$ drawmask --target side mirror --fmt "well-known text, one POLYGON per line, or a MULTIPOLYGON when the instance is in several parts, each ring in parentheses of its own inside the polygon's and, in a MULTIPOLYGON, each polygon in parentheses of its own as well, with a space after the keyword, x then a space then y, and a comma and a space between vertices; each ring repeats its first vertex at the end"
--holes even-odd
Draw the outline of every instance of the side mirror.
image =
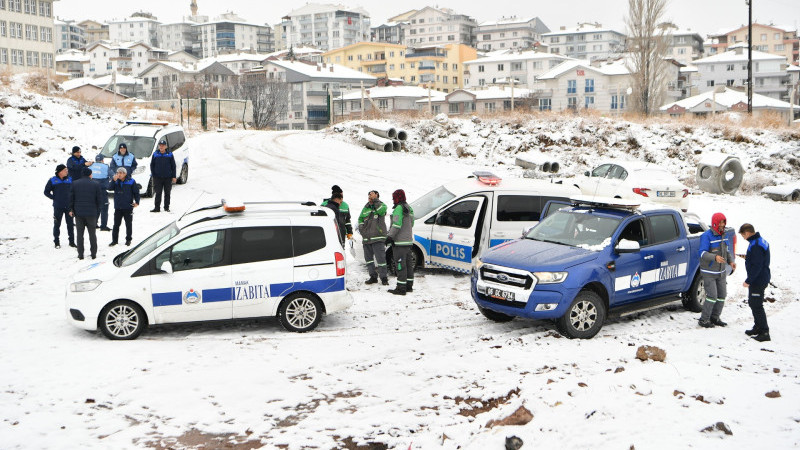
POLYGON ((161 271, 166 273, 171 274, 173 273, 173 269, 172 264, 168 261, 164 261, 160 267, 161 271))
POLYGON ((591 175, 589 171, 585 171, 584 174, 587 178, 588 177, 591 175))
POLYGON ((524 238, 535 226, 535 225, 531 226, 530 226, 523 229, 521 238, 522 237, 524 238))
POLYGON ((623 239, 619 242, 615 248, 615 251, 620 254, 627 253, 635 253, 640 251, 640 246, 638 242, 623 239))

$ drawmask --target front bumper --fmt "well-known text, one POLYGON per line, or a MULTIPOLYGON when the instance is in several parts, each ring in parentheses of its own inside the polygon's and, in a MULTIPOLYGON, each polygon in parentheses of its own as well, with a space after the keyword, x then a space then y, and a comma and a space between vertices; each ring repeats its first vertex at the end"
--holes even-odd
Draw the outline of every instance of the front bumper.
POLYGON ((97 320, 102 308, 95 304, 96 293, 92 292, 86 292, 76 293, 70 292, 68 287, 65 297, 65 313, 69 322, 73 325, 79 328, 91 331, 97 330, 97 320))
POLYGON ((477 271, 473 270, 471 280, 471 294, 474 301, 480 308, 489 309, 510 316, 537 319, 553 319, 558 318, 565 314, 569 305, 581 289, 566 289, 563 284, 535 284, 529 289, 515 289, 501 284, 488 281, 479 277, 477 271), (516 301, 510 301, 489 297, 484 293, 487 287, 502 289, 514 292, 516 301))

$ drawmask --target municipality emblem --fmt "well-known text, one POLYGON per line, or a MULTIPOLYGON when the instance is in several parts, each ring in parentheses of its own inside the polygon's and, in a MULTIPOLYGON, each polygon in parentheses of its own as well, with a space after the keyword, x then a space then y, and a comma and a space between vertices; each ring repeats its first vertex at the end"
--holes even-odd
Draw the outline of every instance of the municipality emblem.
POLYGON ((637 273, 635 273, 631 280, 631 286, 634 288, 638 287, 640 284, 640 280, 641 282, 640 276, 637 271, 637 273))
POLYGON ((185 293, 184 298, 184 302, 188 304, 192 304, 199 303, 201 299, 201 298, 200 294, 193 289, 190 289, 189 291, 185 293))

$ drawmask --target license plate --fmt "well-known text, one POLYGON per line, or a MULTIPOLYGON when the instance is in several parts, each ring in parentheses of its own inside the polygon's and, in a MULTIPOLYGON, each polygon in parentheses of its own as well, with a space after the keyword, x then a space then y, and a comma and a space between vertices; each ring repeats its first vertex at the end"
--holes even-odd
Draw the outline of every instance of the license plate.
POLYGON ((657 197, 675 197, 675 191, 657 191, 657 197))
POLYGON ((493 298, 502 300, 513 301, 515 300, 515 296, 514 292, 488 287, 486 289, 486 295, 493 298))

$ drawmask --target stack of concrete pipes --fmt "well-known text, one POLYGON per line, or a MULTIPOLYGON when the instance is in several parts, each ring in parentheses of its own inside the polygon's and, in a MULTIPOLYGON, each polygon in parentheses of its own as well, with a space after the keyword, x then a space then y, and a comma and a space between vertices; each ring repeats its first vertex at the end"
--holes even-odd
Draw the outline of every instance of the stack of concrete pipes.
POLYGON ((387 124, 374 123, 367 125, 362 125, 365 132, 362 138, 362 144, 371 149, 376 150, 380 150, 388 152, 393 151, 400 151, 402 147, 402 143, 407 140, 407 131, 395 128, 387 124))

